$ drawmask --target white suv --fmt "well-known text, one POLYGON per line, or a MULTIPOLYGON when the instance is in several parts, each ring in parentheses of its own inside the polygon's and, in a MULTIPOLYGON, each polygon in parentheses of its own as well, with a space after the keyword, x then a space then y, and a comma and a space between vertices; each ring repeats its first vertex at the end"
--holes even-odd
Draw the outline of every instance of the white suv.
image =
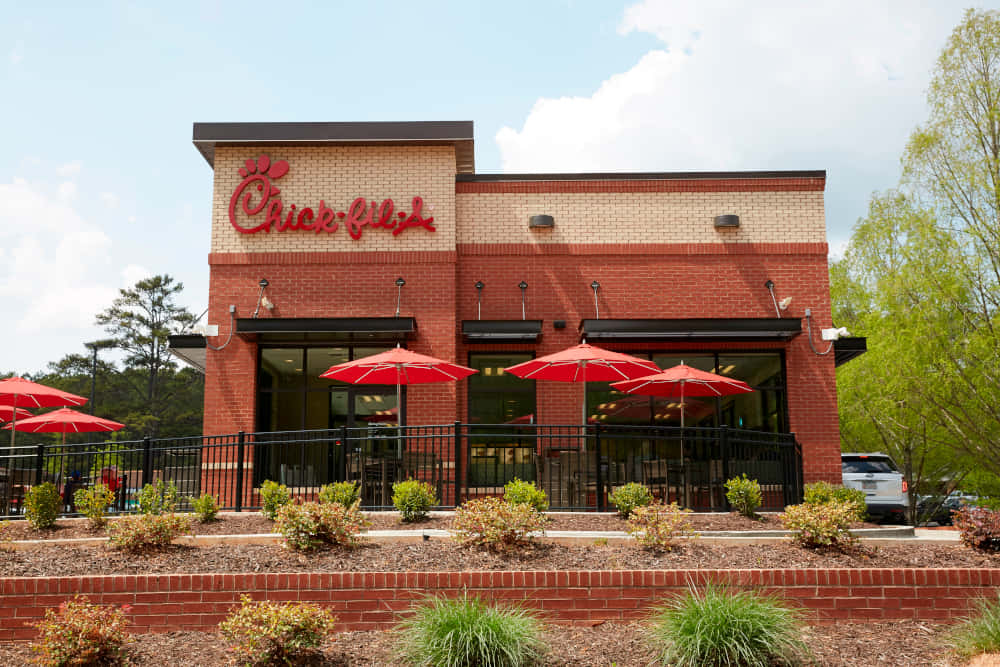
POLYGON ((895 463, 887 454, 877 453, 842 453, 842 478, 844 486, 859 489, 865 492, 868 513, 874 519, 889 520, 893 522, 905 523, 906 511, 909 505, 907 484, 895 463))

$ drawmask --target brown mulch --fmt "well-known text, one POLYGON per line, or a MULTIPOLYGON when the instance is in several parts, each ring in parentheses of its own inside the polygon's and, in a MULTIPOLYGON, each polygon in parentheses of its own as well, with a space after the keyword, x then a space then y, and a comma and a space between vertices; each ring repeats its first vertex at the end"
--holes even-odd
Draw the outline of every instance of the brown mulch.
MULTIPOLYGON (((889 667, 956 666, 962 663, 948 655, 942 640, 948 626, 907 621, 891 623, 849 624, 806 628, 805 637, 814 657, 805 664, 827 667, 868 667, 874 665, 889 667)), ((552 626, 547 628, 544 638, 548 653, 543 665, 581 667, 600 666, 635 667, 648 665, 654 654, 645 644, 643 625, 606 623, 592 628, 552 626)), ((132 645, 131 658, 136 666, 208 667, 232 664, 223 639, 217 634, 193 632, 175 632, 164 634, 139 636, 132 645)), ((390 665, 399 663, 393 656, 398 643, 393 632, 342 632, 320 652, 300 664, 332 666, 390 665)), ((26 644, 0 644, 0 665, 27 664, 32 653, 26 644)))

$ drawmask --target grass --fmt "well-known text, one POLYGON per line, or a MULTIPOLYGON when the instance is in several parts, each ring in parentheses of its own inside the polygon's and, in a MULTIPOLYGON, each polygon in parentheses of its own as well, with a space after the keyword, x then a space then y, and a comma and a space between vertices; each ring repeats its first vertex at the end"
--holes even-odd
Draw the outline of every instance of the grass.
POLYGON ((534 663, 542 655, 541 622, 530 612, 521 608, 494 606, 479 599, 466 597, 455 599, 431 597, 418 604, 413 615, 400 625, 401 639, 399 657, 409 664, 448 667, 517 667, 534 663))
POLYGON ((967 657, 982 653, 993 653, 1000 652, 1000 595, 996 600, 980 599, 974 603, 974 614, 958 623, 951 632, 949 639, 951 644, 959 654, 967 657))
POLYGON ((801 636, 801 616, 799 611, 785 606, 779 599, 753 591, 733 591, 711 585, 700 591, 694 589, 659 608, 651 620, 650 639, 657 651, 657 663, 675 667, 716 666, 767 667, 774 664, 794 665, 809 652, 801 636))

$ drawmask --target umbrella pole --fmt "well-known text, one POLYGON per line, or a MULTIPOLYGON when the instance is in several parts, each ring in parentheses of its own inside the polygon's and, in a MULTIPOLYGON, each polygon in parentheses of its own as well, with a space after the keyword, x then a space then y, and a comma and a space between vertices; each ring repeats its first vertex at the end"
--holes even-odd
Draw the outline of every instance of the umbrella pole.
POLYGON ((683 494, 685 507, 690 507, 689 496, 689 491, 688 478, 685 461, 685 439, 684 435, 685 419, 685 409, 684 396, 685 382, 681 380, 681 399, 680 403, 681 423, 681 437, 680 441, 681 449, 681 458, 682 480, 684 487, 683 494))
POLYGON ((403 442, 402 439, 402 426, 401 422, 402 418, 401 391, 401 385, 399 379, 399 373, 402 369, 397 367, 397 381, 396 385, 397 405, 397 459, 401 461, 402 457, 403 442))
POLYGON ((582 388, 583 392, 581 403, 581 415, 582 419, 581 423, 582 433, 582 451, 587 452, 587 415, 586 392, 586 367, 587 361, 583 359, 581 367, 583 372, 582 388))

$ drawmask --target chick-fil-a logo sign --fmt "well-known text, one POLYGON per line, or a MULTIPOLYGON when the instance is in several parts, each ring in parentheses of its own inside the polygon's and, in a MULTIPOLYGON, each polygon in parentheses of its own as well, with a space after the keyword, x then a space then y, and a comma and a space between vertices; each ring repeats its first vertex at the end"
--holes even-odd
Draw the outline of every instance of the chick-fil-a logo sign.
POLYGON ((281 191, 273 183, 289 172, 289 164, 286 160, 271 161, 267 155, 261 155, 256 160, 248 159, 238 171, 243 179, 236 188, 229 203, 229 219, 234 229, 246 234, 275 231, 280 232, 295 230, 332 233, 339 228, 339 221, 343 221, 349 235, 356 240, 361 238, 364 227, 391 229, 394 236, 411 227, 421 227, 434 233, 433 217, 422 217, 423 199, 418 196, 413 196, 410 212, 396 210, 393 200, 386 198, 379 203, 358 196, 345 211, 336 211, 321 200, 317 208, 288 206, 287 212, 279 195, 281 191), (236 219, 238 209, 249 218, 264 213, 264 220, 255 226, 246 226, 236 219))

